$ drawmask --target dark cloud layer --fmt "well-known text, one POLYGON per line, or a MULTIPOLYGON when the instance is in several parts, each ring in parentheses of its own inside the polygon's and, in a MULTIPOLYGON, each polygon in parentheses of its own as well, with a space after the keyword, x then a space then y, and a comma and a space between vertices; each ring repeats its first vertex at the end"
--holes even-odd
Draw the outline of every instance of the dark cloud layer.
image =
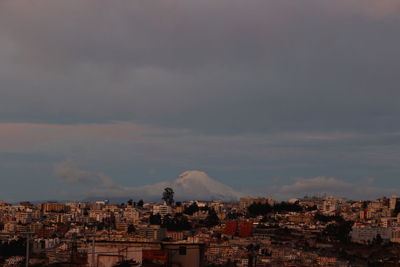
MULTIPOLYGON (((333 1, 311 0, 246 0, 148 0, 144 1, 68 0, 0 1, 0 146, 0 155, 15 155, 23 165, 27 154, 47 158, 46 172, 56 163, 70 157, 86 166, 86 161, 96 171, 87 173, 67 165, 60 169, 85 180, 87 175, 105 173, 120 184, 137 185, 128 178, 140 174, 142 185, 149 169, 157 169, 154 182, 170 178, 188 169, 201 169, 237 188, 243 186, 248 174, 255 185, 270 184, 271 177, 335 177, 351 184, 364 177, 375 176, 377 185, 396 185, 395 178, 399 176, 400 106, 397 102, 400 96, 398 71, 400 67, 400 4, 398 0, 337 0, 333 1), (125 126, 114 122, 128 122, 125 126)), ((6 174, 23 177, 7 167, 6 174)), ((42 176, 38 170, 34 177, 42 176)))
POLYGON ((1 69, 2 91, 1 104, 1 120, 78 123, 96 121, 129 120, 173 127, 191 128, 206 132, 254 132, 287 129, 317 129, 321 130, 346 129, 381 131, 385 129, 399 130, 395 123, 400 112, 396 99, 400 96, 397 71, 400 63, 398 48, 400 44, 398 5, 393 1, 383 1, 382 6, 376 6, 370 1, 338 1, 328 4, 324 1, 171 1, 110 2, 106 1, 2 1, 0 11, 0 40, 9 51, 1 69))

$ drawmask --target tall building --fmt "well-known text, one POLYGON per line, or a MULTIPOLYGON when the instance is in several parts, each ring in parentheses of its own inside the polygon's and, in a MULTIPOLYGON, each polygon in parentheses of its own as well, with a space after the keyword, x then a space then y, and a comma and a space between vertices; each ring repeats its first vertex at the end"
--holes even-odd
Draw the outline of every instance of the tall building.
POLYGON ((162 228, 158 225, 152 225, 148 226, 139 226, 136 231, 137 235, 137 237, 143 238, 154 241, 159 241, 165 238, 166 236, 166 229, 164 228, 162 228))
POLYGON ((163 205, 154 205, 153 208, 153 214, 160 214, 161 216, 165 216, 165 215, 173 213, 172 212, 172 208, 169 206, 165 204, 161 204, 163 205))
POLYGON ((390 198, 389 206, 390 210, 394 210, 396 207, 398 197, 394 195, 390 198))
POLYGON ((65 210, 65 205, 55 202, 47 202, 42 204, 42 210, 46 212, 61 212, 65 210))

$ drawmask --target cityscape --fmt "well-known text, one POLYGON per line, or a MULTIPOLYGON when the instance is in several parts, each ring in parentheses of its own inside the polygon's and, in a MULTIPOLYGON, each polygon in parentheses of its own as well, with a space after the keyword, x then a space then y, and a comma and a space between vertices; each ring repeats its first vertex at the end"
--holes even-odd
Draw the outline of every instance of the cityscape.
POLYGON ((180 266, 189 267, 234 266, 241 267, 294 266, 400 266, 400 200, 397 196, 385 197, 374 200, 354 201, 339 197, 325 195, 296 198, 285 201, 277 201, 268 197, 243 197, 233 202, 192 200, 188 201, 174 201, 174 190, 168 187, 160 193, 160 202, 147 202, 130 199, 122 203, 112 203, 107 200, 90 202, 48 202, 38 203, 22 202, 15 205, 0 201, 0 262, 4 267, 19 266, 92 266, 111 267, 134 266, 180 266))
POLYGON ((400 0, 0 0, 0 267, 400 267, 400 0))

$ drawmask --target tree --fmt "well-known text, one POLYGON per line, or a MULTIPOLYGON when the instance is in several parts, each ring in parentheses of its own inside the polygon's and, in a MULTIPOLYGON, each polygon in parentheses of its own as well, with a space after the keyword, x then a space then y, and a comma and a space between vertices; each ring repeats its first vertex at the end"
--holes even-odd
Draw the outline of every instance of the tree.
POLYGON ((377 245, 381 245, 383 242, 383 240, 380 234, 378 233, 374 239, 373 239, 372 243, 377 245))
POLYGON ((298 203, 280 202, 282 203, 277 203, 272 206, 267 203, 252 203, 247 209, 247 216, 250 217, 256 217, 261 215, 265 215, 269 213, 278 213, 295 212, 299 212, 303 211, 303 209, 298 203))
POLYGON ((149 223, 153 225, 161 225, 162 223, 162 219, 160 214, 155 214, 157 215, 150 215, 149 219, 149 223))
POLYGON ((144 203, 145 202, 141 199, 140 199, 137 204, 137 206, 141 208, 142 206, 143 208, 144 203))
POLYGON ((396 202, 395 207, 394 211, 393 209, 393 214, 392 214, 395 218, 400 212, 400 203, 396 202))
POLYGON ((337 222, 328 224, 323 232, 323 235, 327 237, 331 240, 335 240, 340 242, 343 243, 347 243, 350 241, 351 237, 350 238, 350 233, 352 229, 353 222, 344 220, 337 222))
POLYGON ((208 205, 206 205, 202 207, 199 207, 199 210, 204 211, 208 211, 210 208, 209 209, 208 205))
POLYGON ((162 198, 165 202, 167 205, 171 206, 174 202, 174 192, 172 188, 168 187, 166 189, 165 187, 162 198))
POLYGON ((133 206, 133 200, 131 199, 130 198, 127 202, 128 206, 133 206))
POLYGON ((13 256, 21 256, 25 255, 26 245, 26 239, 16 239, 18 240, 13 240, 7 243, 0 243, 0 257, 4 257, 7 258, 13 256))
POLYGON ((205 225, 208 227, 212 227, 218 225, 220 221, 215 210, 212 208, 211 208, 208 213, 208 215, 205 220, 205 225))
POLYGON ((162 222, 162 226, 168 229, 169 230, 179 231, 184 230, 190 230, 192 227, 186 216, 185 216, 181 213, 177 213, 172 217, 169 215, 165 215, 163 218, 162 222))
POLYGON ((316 213, 314 217, 315 220, 326 223, 330 222, 334 222, 341 223, 345 221, 343 217, 338 215, 331 215, 331 216, 320 214, 322 213, 316 213))
POLYGON ((248 216, 251 217, 256 217, 260 215, 265 215, 268 213, 272 212, 272 208, 273 209, 268 203, 263 204, 261 203, 253 203, 247 208, 248 216))
POLYGON ((236 220, 238 218, 243 216, 243 214, 236 212, 230 212, 226 215, 226 219, 231 220, 236 220))
POLYGON ((129 234, 134 233, 136 229, 135 228, 133 224, 129 224, 127 231, 129 234))
POLYGON ((188 215, 192 215, 200 210, 199 209, 199 208, 196 202, 193 202, 192 204, 187 207, 185 207, 184 212, 184 213, 188 215))
POLYGON ((297 203, 282 202, 280 203, 276 203, 273 207, 273 209, 275 213, 294 212, 299 212, 303 211, 303 208, 297 203))

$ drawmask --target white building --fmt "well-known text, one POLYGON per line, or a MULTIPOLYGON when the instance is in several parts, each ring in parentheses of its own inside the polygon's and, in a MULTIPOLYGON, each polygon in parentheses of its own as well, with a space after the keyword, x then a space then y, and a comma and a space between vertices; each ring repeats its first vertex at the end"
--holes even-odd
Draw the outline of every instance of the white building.
POLYGON ((161 204, 163 205, 154 205, 153 208, 153 214, 160 214, 161 216, 165 216, 165 215, 173 213, 172 212, 172 208, 169 206, 165 204, 161 204))
POLYGON ((127 222, 136 223, 140 220, 140 213, 134 208, 126 208, 123 213, 123 216, 124 218, 127 222))
POLYGON ((354 228, 354 226, 351 232, 351 238, 353 242, 366 244, 373 241, 378 235, 384 240, 388 241, 392 239, 393 237, 394 229, 390 227, 385 228, 381 227, 358 227, 354 228))

